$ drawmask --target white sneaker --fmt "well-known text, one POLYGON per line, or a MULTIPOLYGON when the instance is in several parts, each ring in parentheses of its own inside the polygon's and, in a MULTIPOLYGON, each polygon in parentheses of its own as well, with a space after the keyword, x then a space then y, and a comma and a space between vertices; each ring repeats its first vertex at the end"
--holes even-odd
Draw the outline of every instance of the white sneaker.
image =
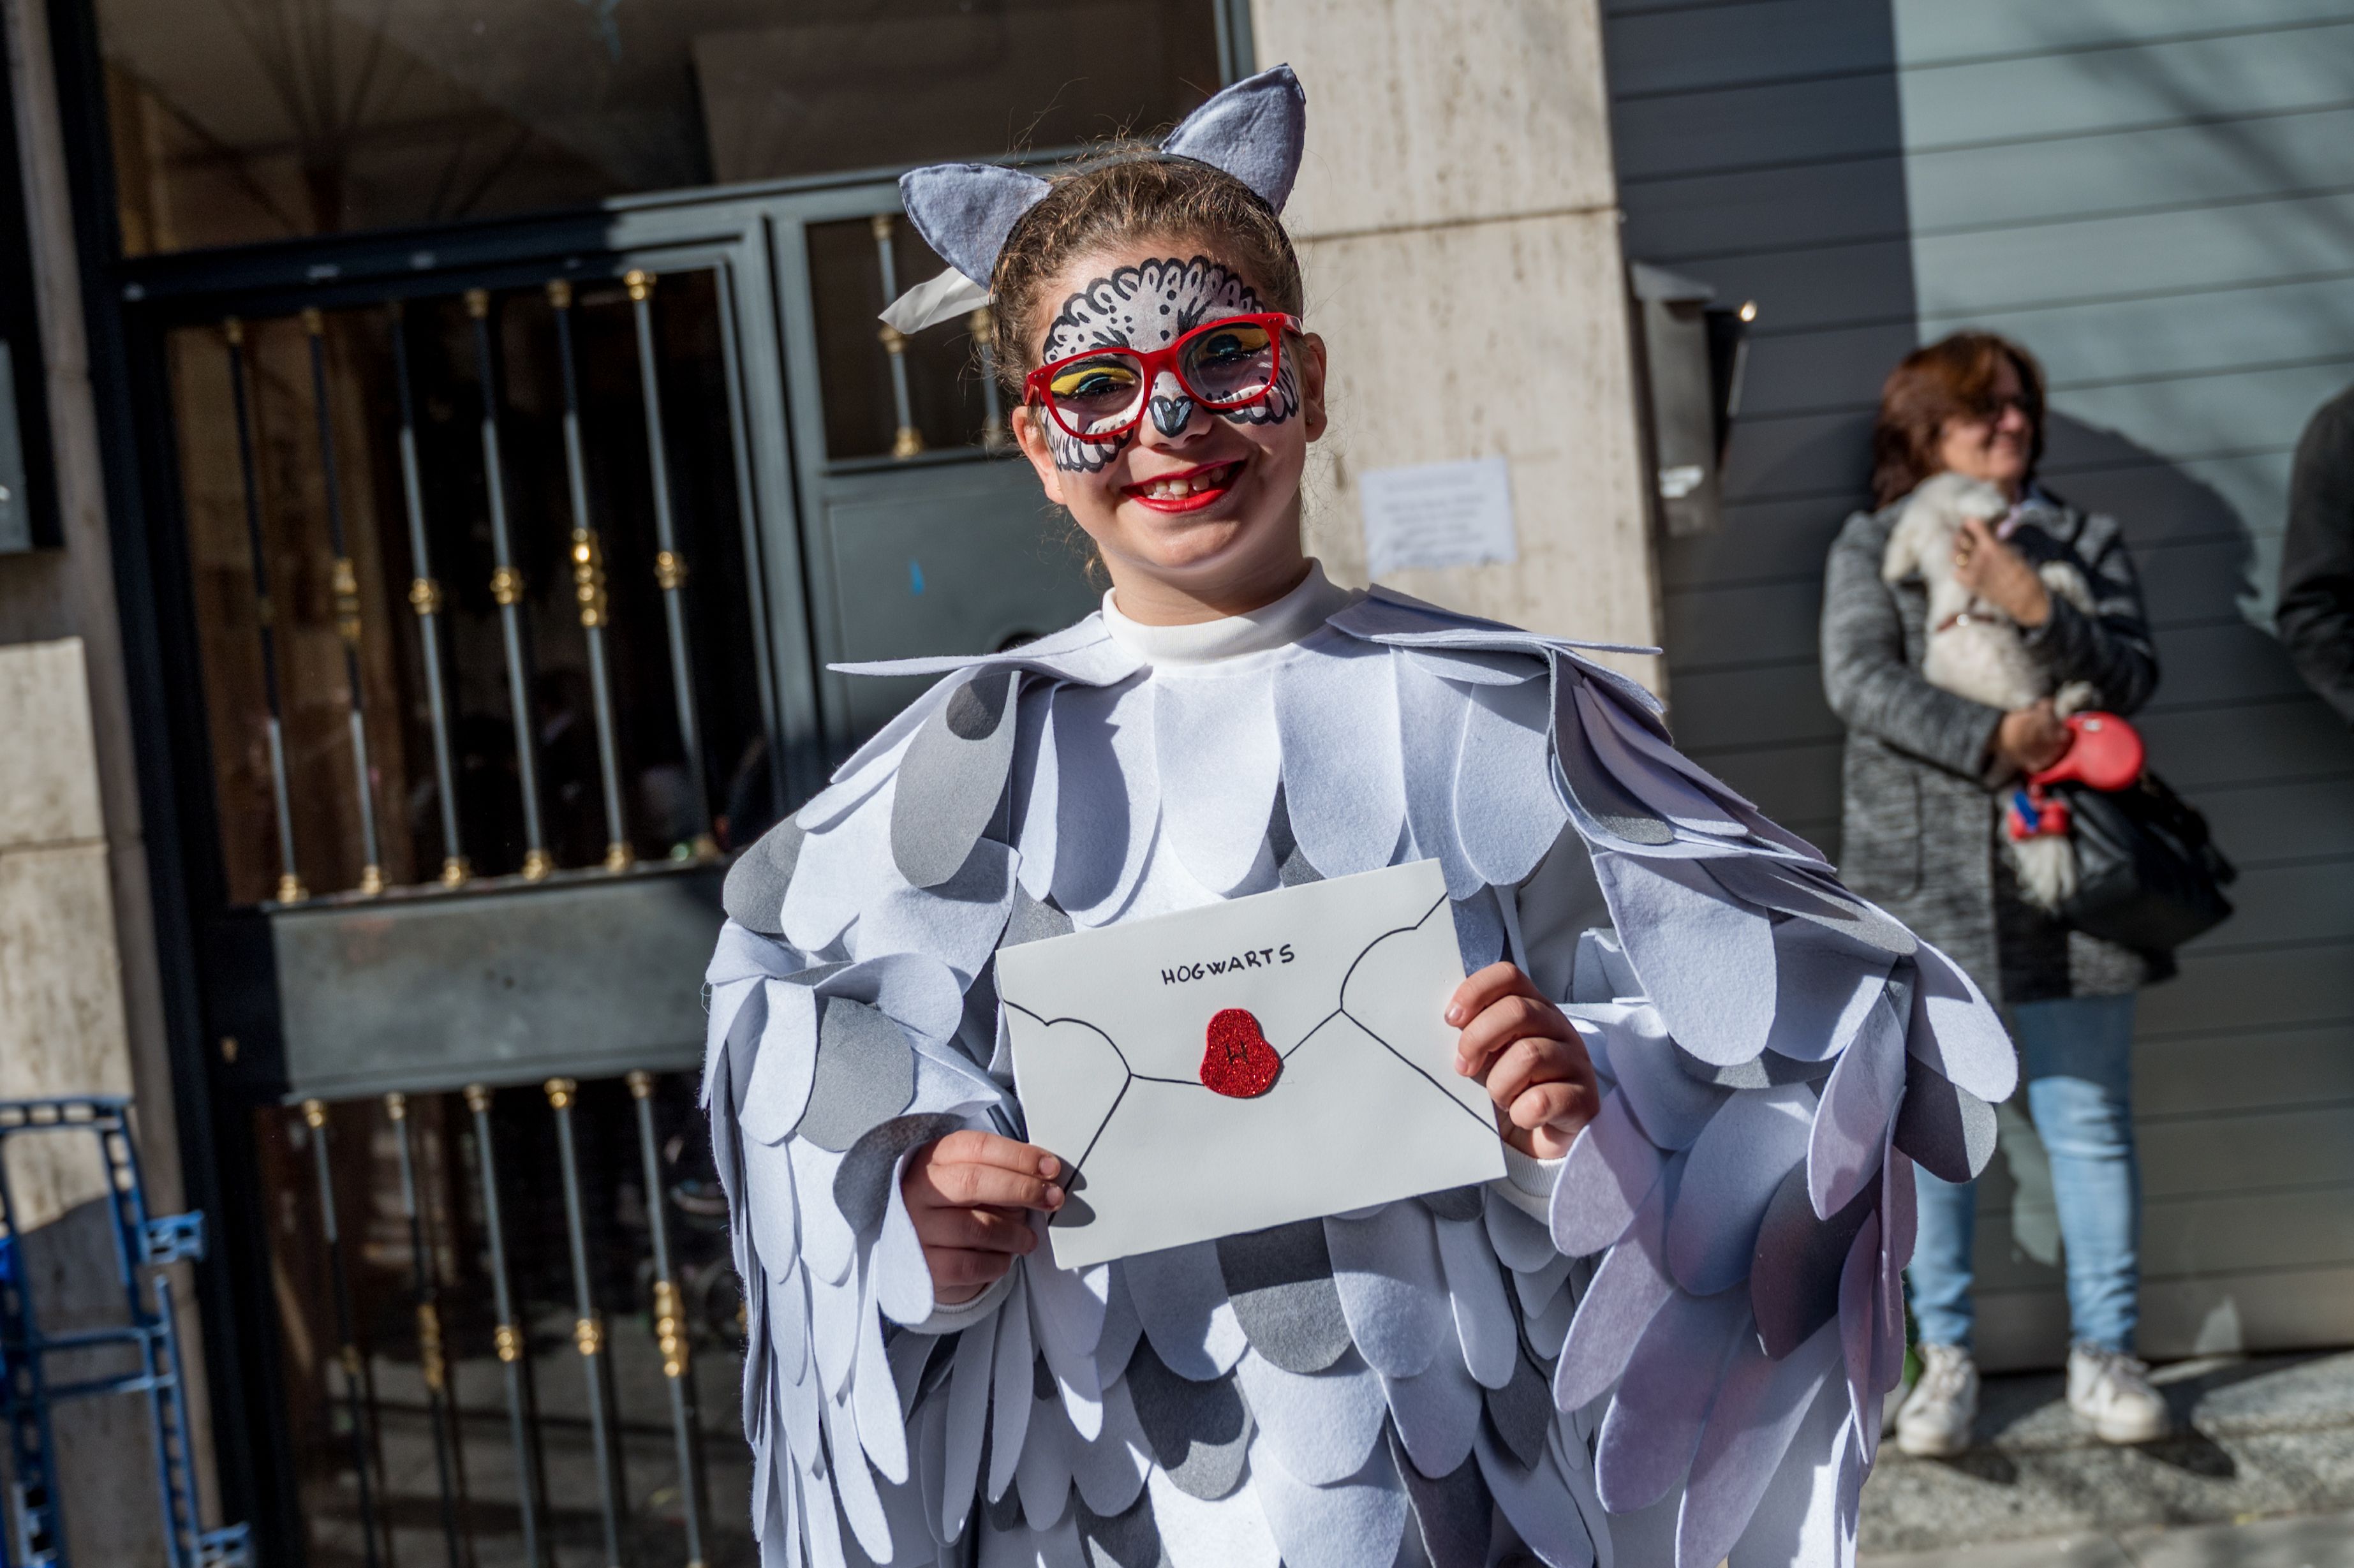
POLYGON ((1923 1365, 1920 1380, 1896 1414, 1896 1445, 1903 1453, 1918 1457, 1951 1457, 1969 1448, 1979 1396, 1979 1375, 1967 1351, 1958 1346, 1924 1344, 1917 1348, 1923 1365))
POLYGON ((2067 1399, 2071 1410, 2105 1442, 2120 1445, 2144 1444, 2166 1436, 2172 1429, 2171 1414, 2164 1400, 2147 1379, 2147 1365, 2129 1355, 2079 1342, 2070 1350, 2067 1399))

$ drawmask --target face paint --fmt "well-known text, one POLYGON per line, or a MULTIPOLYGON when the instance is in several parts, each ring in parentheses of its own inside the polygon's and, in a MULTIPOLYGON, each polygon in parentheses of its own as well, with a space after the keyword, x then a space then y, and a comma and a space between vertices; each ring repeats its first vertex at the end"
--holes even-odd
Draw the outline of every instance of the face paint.
MULTIPOLYGON (((1254 291, 1231 270, 1204 256, 1186 260, 1170 258, 1124 267, 1091 281, 1067 298, 1048 329, 1041 362, 1049 363, 1106 346, 1148 350, 1161 347, 1204 322, 1264 310, 1254 291)), ((1133 431, 1109 441, 1085 441, 1062 431, 1050 418, 1041 420, 1055 465, 1066 471, 1097 472, 1111 463, 1135 438, 1133 431)), ((1197 407, 1174 375, 1163 370, 1150 391, 1146 415, 1164 439, 1175 440, 1191 424, 1197 407)), ((1219 413, 1234 423, 1271 424, 1288 419, 1299 405, 1292 365, 1286 355, 1275 385, 1261 403, 1219 413)))

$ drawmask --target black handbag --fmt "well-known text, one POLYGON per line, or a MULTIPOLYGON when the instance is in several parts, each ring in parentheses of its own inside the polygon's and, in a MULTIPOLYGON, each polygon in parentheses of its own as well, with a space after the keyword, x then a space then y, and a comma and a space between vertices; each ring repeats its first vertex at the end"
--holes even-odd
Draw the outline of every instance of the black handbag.
POLYGON ((2095 937, 2145 952, 2169 952, 2219 925, 2233 912, 2221 888, 2236 878, 2236 869, 2213 843, 2205 818, 2147 769, 2134 784, 2117 791, 2097 790, 2075 782, 2050 786, 2066 800, 2077 864, 2077 888, 2057 911, 2071 926, 2095 937))

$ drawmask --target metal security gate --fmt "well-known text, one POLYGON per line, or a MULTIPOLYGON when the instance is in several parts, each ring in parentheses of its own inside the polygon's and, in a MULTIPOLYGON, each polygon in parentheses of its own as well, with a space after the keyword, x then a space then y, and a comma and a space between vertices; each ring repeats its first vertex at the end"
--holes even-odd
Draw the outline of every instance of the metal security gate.
POLYGON ((906 341, 874 320, 896 286, 939 265, 896 216, 893 183, 866 178, 620 204, 597 214, 138 260, 119 274, 165 711, 202 1065, 181 1086, 185 1118, 207 1134, 222 1255, 205 1305, 225 1484, 271 1563, 715 1563, 747 1561, 735 1279, 695 1098, 703 1032, 698 980, 716 927, 721 866, 907 697, 904 683, 859 689, 824 669, 832 661, 1003 646, 1074 620, 1094 592, 1017 457, 981 356, 985 317, 906 341))

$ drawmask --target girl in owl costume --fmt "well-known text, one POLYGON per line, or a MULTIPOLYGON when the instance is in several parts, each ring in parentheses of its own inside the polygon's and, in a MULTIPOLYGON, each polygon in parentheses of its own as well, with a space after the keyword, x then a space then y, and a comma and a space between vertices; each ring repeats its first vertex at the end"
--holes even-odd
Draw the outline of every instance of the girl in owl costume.
POLYGON ((934 166, 902 180, 907 215, 951 269, 893 307, 908 332, 996 298, 999 365, 1025 380, 1019 436, 1048 490, 1097 539, 1115 585, 1098 614, 1011 652, 846 668, 941 677, 732 869, 711 985, 706 1103, 748 1302, 743 1420, 756 1456, 750 1507, 765 1564, 1037 1564, 1041 1568, 1437 1568, 1843 1564, 1904 1342, 1900 1274, 1914 1240, 1914 1161, 1958 1181, 1985 1164, 2014 1061, 1999 1019, 1960 969, 1840 885, 1821 855, 1675 750, 1651 696, 1572 642, 1328 581, 1299 546, 1299 471, 1322 420, 1322 347, 1299 323, 1299 276, 1278 221, 1302 146, 1304 95, 1285 67, 1223 90, 1152 152, 1122 154, 1051 183, 1003 167, 934 166), (1508 1144, 1504 1180, 1070 1271, 1037 1244, 1071 1177, 1056 1153, 1027 1145, 991 965, 999 948, 1417 859, 1442 866, 1467 974, 1447 1019, 1463 1031, 1457 1065, 1487 1084, 1508 1144))

